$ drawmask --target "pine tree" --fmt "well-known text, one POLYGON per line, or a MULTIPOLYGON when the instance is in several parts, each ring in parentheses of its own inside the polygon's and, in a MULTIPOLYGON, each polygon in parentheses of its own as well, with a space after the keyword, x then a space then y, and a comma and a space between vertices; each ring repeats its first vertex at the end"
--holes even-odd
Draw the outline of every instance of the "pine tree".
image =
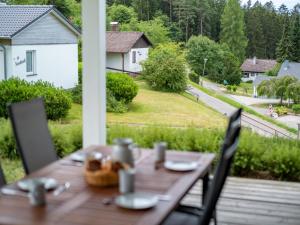
POLYGON ((259 58, 266 58, 266 47, 265 38, 262 27, 262 23, 261 19, 264 15, 264 9, 260 3, 255 3, 254 7, 247 10, 246 13, 246 18, 247 36, 249 41, 247 49, 247 55, 248 57, 252 57, 256 56, 259 58))
POLYGON ((293 45, 292 44, 290 32, 290 23, 289 18, 290 17, 286 16, 284 25, 284 29, 282 37, 278 45, 276 50, 277 60, 278 62, 282 62, 286 60, 291 60, 292 58, 293 45))
POLYGON ((239 60, 241 63, 244 59, 245 55, 245 50, 247 46, 247 40, 244 29, 245 29, 244 16, 244 14, 241 8, 238 0, 228 0, 228 1, 225 7, 224 12, 221 19, 221 43, 226 43, 232 52, 239 60))
POLYGON ((292 27, 291 34, 291 43, 292 47, 291 52, 291 60, 298 62, 300 62, 300 16, 299 14, 295 16, 292 27))

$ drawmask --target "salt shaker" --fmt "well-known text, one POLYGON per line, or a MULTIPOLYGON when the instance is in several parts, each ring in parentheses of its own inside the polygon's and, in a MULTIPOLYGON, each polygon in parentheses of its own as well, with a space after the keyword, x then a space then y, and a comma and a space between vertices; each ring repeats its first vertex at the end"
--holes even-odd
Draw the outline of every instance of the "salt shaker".
POLYGON ((46 204, 46 192, 45 188, 44 183, 39 180, 32 180, 32 182, 29 189, 29 197, 31 205, 36 206, 42 206, 46 204))

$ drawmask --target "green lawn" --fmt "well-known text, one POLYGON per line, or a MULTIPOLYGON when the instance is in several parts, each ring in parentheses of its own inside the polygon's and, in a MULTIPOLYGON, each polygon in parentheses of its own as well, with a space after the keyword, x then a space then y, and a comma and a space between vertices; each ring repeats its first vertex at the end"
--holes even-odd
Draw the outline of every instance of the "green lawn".
MULTIPOLYGON (((108 123, 113 124, 118 123, 122 123, 154 125, 181 126, 194 126, 208 128, 220 127, 225 126, 226 120, 222 115, 212 109, 209 108, 203 104, 196 101, 193 97, 186 94, 181 94, 162 92, 154 91, 148 88, 145 83, 138 81, 139 89, 138 94, 130 105, 129 107, 129 111, 125 113, 107 113, 107 119, 108 123)), ((80 105, 74 104, 67 119, 64 121, 67 123, 80 123, 82 110, 80 105)))
MULTIPOLYGON (((227 91, 225 92, 229 94, 230 94, 246 96, 253 96, 253 85, 252 83, 248 83, 242 82, 238 87, 237 85, 237 88, 236 92, 230 91, 231 92, 227 91)), ((225 89, 226 89, 225 85, 224 88, 225 89)))

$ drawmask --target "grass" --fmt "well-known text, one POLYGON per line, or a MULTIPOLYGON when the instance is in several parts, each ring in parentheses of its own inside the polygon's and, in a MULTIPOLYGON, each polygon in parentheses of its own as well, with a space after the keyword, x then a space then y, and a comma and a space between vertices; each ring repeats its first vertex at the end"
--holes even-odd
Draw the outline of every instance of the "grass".
POLYGON ((297 134, 297 130, 293 128, 291 128, 269 117, 263 115, 250 108, 239 103, 223 95, 221 95, 217 93, 212 90, 207 89, 193 82, 190 82, 191 85, 200 90, 211 96, 212 96, 237 108, 243 108, 244 111, 248 113, 256 116, 277 126, 287 130, 288 131, 292 133, 297 134))
MULTIPOLYGON (((154 125, 162 125, 178 127, 193 126, 207 128, 213 128, 222 126, 224 127, 226 123, 226 118, 222 115, 200 102, 197 102, 193 96, 185 93, 181 94, 155 91, 150 89, 143 81, 136 81, 139 86, 139 91, 137 95, 129 106, 129 111, 125 113, 107 113, 107 120, 108 124, 131 124, 154 125)), ((68 124, 81 124, 82 118, 82 106, 74 103, 67 118, 61 121, 62 125, 68 126, 68 124)))
MULTIPOLYGON (((241 83, 240 84, 237 88, 236 92, 230 91, 231 92, 227 91, 226 92, 226 93, 236 95, 249 96, 253 96, 253 85, 250 83, 243 83, 245 82, 241 83)), ((224 88, 226 89, 225 85, 224 88)))

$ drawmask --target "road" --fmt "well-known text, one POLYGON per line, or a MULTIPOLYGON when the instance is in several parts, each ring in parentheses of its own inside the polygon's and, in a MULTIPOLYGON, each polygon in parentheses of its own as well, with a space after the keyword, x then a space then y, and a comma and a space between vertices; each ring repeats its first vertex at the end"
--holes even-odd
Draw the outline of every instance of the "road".
MULTIPOLYGON (((258 117, 252 115, 244 112, 243 114, 242 121, 242 125, 249 128, 255 132, 260 134, 264 136, 270 137, 274 136, 287 137, 296 138, 297 136, 269 122, 263 120, 258 117)), ((192 86, 189 86, 187 92, 197 98, 208 106, 223 114, 223 115, 230 116, 237 108, 234 107, 230 105, 229 104, 209 95, 196 88, 192 86)))

